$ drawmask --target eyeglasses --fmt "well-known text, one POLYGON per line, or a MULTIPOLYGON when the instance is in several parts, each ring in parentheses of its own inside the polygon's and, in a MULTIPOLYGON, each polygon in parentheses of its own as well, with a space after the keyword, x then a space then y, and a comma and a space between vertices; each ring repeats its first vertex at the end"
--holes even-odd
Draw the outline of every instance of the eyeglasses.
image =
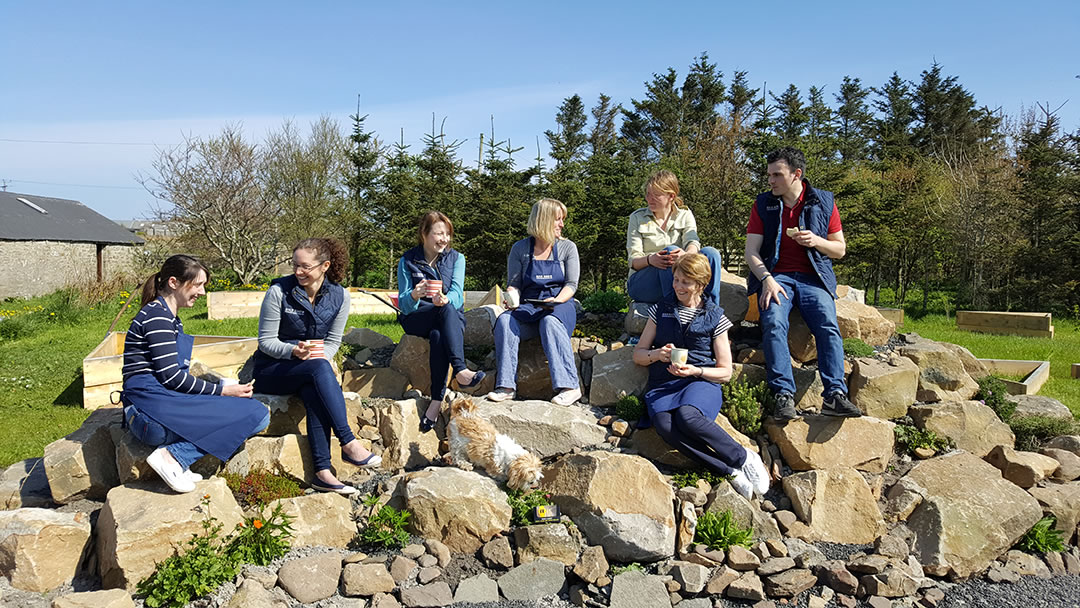
POLYGON ((321 266, 326 262, 309 265, 301 264, 294 261, 290 263, 294 270, 302 270, 305 272, 309 272, 321 266))

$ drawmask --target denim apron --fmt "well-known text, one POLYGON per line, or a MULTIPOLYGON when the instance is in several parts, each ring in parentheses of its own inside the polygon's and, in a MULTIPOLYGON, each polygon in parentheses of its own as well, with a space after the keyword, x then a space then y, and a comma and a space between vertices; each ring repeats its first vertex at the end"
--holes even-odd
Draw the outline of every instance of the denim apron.
POLYGON ((521 304, 511 312, 513 318, 520 322, 532 323, 540 321, 542 317, 550 314, 558 318, 567 331, 568 335, 572 336, 576 323, 577 316, 576 309, 572 301, 557 304, 553 307, 535 305, 523 301, 527 299, 544 299, 557 296, 565 284, 564 272, 558 260, 557 242, 552 245, 551 260, 538 260, 534 258, 535 238, 529 237, 529 262, 522 281, 521 304))
MULTIPOLYGON (((152 425, 156 423, 174 432, 201 449, 226 462, 260 424, 267 414, 267 407, 254 399, 213 395, 190 394, 167 389, 150 373, 139 373, 131 376, 125 381, 121 398, 125 408, 124 421, 129 426, 144 425, 143 436, 149 439, 159 433, 152 425)), ((178 363, 182 370, 187 371, 190 363, 194 338, 179 330, 176 336, 178 363)), ((159 434, 163 439, 165 435, 163 428, 159 434)))

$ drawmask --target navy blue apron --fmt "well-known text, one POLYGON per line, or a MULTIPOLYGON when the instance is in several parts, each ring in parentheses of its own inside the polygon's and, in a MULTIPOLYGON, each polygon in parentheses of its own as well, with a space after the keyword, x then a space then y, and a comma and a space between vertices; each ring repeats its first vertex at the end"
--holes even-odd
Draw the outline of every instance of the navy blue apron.
MULTIPOLYGON (((129 377, 124 383, 122 399, 125 404, 133 406, 137 411, 223 461, 227 461, 266 417, 267 407, 254 399, 213 395, 188 394, 167 389, 150 373, 139 373, 129 377)), ((194 338, 179 330, 176 336, 178 364, 186 372, 190 362, 194 338)), ((137 417, 135 423, 141 423, 137 417)))
POLYGON ((535 238, 529 237, 529 262, 522 281, 521 304, 510 314, 520 322, 538 322, 544 316, 552 314, 561 321, 570 336, 573 335, 577 317, 576 309, 572 301, 564 302, 551 307, 524 302, 525 299, 544 299, 557 296, 565 284, 564 272, 558 260, 557 242, 552 245, 551 260, 538 260, 534 258, 535 238))
MULTIPOLYGON (((671 375, 667 370, 669 363, 658 361, 649 365, 650 378, 644 398, 647 418, 658 412, 669 411, 685 405, 690 405, 698 409, 706 419, 714 420, 721 411, 723 400, 722 385, 697 377, 682 378, 671 375)), ((688 364, 703 367, 715 367, 715 358, 711 348, 712 334, 723 311, 710 303, 706 303, 706 311, 698 316, 687 326, 680 325, 673 301, 668 300, 657 305, 656 333, 653 344, 657 348, 669 343, 679 348, 689 348, 688 364)))

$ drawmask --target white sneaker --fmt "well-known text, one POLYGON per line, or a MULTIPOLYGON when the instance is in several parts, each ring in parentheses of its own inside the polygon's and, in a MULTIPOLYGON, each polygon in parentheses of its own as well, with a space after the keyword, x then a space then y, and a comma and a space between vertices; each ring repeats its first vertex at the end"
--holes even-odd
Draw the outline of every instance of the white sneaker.
POLYGON ((187 469, 183 471, 184 477, 195 483, 200 482, 204 479, 200 474, 190 470, 191 469, 187 469))
POLYGON ((179 493, 189 492, 195 490, 195 482, 186 477, 183 470, 165 447, 159 447, 146 458, 147 463, 171 489, 179 493))
POLYGON ((497 388, 496 390, 489 392, 486 396, 487 399, 494 402, 498 402, 515 399, 516 391, 504 388, 497 388))
POLYGON ((752 500, 754 489, 753 484, 741 470, 734 470, 729 481, 730 485, 741 495, 748 500, 752 500))
POLYGON ((747 453, 745 461, 741 468, 741 471, 752 485, 755 493, 759 495, 763 495, 768 492, 770 486, 771 480, 770 476, 760 456, 755 452, 751 450, 746 450, 747 453))
POLYGON ((582 393, 580 389, 577 388, 573 389, 566 389, 559 393, 559 394, 552 398, 551 403, 562 406, 569 406, 576 402, 582 397, 582 393))

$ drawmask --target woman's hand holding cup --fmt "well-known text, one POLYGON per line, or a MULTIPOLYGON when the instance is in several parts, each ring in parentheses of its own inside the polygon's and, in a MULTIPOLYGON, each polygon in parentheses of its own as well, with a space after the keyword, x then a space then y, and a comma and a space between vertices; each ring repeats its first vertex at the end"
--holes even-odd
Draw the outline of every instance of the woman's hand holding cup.
POLYGON ((222 386, 222 395, 225 396, 246 398, 250 398, 253 393, 253 381, 243 384, 235 383, 222 386))
POLYGON ((655 350, 658 352, 658 360, 665 362, 671 362, 671 352, 674 347, 673 343, 669 343, 655 350))
POLYGON ((292 354, 296 359, 303 360, 307 360, 311 355, 310 350, 305 341, 300 341, 293 347, 292 354))
POLYGON ((412 298, 416 301, 418 301, 426 295, 427 291, 427 285, 428 281, 426 279, 417 283, 411 291, 410 293, 412 298))

